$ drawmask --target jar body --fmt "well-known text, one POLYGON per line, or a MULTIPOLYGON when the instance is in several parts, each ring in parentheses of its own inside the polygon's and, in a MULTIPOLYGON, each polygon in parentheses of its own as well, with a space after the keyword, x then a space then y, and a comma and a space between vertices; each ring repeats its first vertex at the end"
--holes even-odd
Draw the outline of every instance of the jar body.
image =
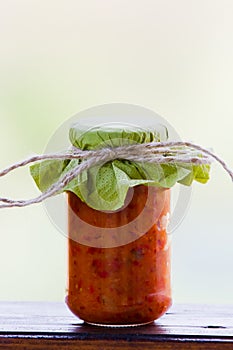
MULTIPOLYGON (((166 229, 170 206, 170 190, 150 186, 150 197, 148 201, 148 187, 143 185, 134 187, 132 198, 122 210, 115 212, 100 212, 91 208, 79 199, 75 194, 68 192, 69 252, 68 294, 66 298, 67 305, 74 314, 88 323, 103 325, 137 325, 149 323, 163 315, 171 304, 170 269, 170 244, 166 229), (110 247, 93 246, 80 243, 78 236, 84 232, 88 236, 86 226, 93 227, 92 235, 98 233, 98 226, 107 229, 123 226, 129 231, 128 223, 133 222, 137 216, 137 232, 141 228, 142 232, 134 237, 134 232, 129 232, 132 236, 128 243, 123 239, 110 247), (76 220, 81 218, 81 222, 76 220)), ((114 239, 117 239, 114 231, 114 239)))

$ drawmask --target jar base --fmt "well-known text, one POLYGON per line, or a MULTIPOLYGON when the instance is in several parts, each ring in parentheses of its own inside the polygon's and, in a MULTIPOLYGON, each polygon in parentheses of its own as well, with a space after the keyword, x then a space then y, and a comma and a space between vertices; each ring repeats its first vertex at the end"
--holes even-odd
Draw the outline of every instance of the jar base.
POLYGON ((91 325, 94 326, 104 327, 113 328, 119 328, 134 327, 138 327, 150 324, 151 324, 155 321, 151 321, 143 323, 127 324, 103 324, 99 323, 87 322, 85 320, 85 324, 91 325))

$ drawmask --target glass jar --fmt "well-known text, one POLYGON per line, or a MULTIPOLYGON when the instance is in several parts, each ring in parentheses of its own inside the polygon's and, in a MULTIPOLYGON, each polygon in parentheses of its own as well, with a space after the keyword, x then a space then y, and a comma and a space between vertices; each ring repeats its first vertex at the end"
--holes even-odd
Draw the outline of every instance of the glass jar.
MULTIPOLYGON (((141 126, 123 123, 122 118, 127 119, 125 113, 114 104, 113 117, 120 120, 116 122, 96 124, 96 109, 87 123, 83 121, 87 116, 85 112, 82 121, 75 123, 69 130, 69 137, 72 149, 82 151, 71 157, 67 154, 67 158, 46 160, 31 166, 31 174, 40 190, 44 192, 59 181, 64 181, 64 188, 60 191, 68 193, 68 223, 69 267, 67 305, 73 313, 85 321, 93 324, 118 326, 147 324, 163 315, 171 304, 170 271, 170 237, 167 231, 170 212, 170 189, 177 183, 190 186, 194 180, 204 183, 209 179, 209 164, 200 165, 188 161, 184 163, 174 162, 176 153, 175 149, 169 150, 168 145, 164 149, 161 144, 153 145, 151 152, 160 156, 148 158, 146 155, 152 143, 163 142, 174 136, 174 130, 169 131, 163 124, 145 126, 146 118, 140 116, 141 126), (67 182, 73 173, 78 176, 67 182), (135 147, 136 144, 148 144, 143 147, 135 147), (87 163, 80 169, 83 162, 87 163), (155 150, 155 145, 160 147, 155 150), (117 148, 112 152, 108 151, 117 148)), ((179 212, 186 207, 190 196, 190 190, 187 196, 181 196, 182 206, 179 212)), ((103 111, 106 119, 111 115, 111 109, 103 111)), ((131 117, 138 116, 137 109, 130 112, 131 117)), ((58 138, 60 143, 60 132, 58 138)))
POLYGON ((66 302, 70 310, 77 316, 86 322, 98 325, 118 326, 139 325, 150 323, 164 314, 171 305, 170 266, 170 241, 166 230, 170 211, 170 189, 152 186, 138 185, 128 191, 125 205, 121 210, 114 212, 99 211, 91 208, 72 192, 68 192, 69 254, 68 294, 66 298, 66 302), (106 236, 109 241, 105 248, 99 242, 106 240, 106 236), (91 241, 86 244, 79 243, 84 239, 91 241), (124 231, 118 234, 118 229, 123 227, 124 231), (128 243, 123 239, 128 236, 128 243), (104 238, 101 229, 104 229, 104 238))

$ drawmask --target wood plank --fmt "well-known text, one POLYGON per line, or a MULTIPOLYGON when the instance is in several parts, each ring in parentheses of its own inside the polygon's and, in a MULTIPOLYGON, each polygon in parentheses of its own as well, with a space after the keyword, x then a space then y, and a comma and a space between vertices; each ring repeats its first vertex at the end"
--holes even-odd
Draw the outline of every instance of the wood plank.
POLYGON ((125 349, 198 349, 233 349, 233 306, 188 305, 174 305, 167 314, 160 319, 150 325, 138 327, 116 328, 97 327, 88 325, 71 314, 64 303, 36 302, 0 302, 0 348, 7 349, 23 349, 27 348, 32 349, 83 349, 87 350, 98 349, 114 349, 118 348, 125 349))
MULTIPOLYGON (((33 302, 22 302, 6 303, 2 302, 0 305, 0 333, 5 332, 16 332, 61 333, 80 333, 92 331, 92 333, 98 332, 102 332, 103 328, 90 326, 85 324, 71 313, 63 303, 33 302)), ((220 306, 216 307, 205 305, 174 305, 169 312, 153 324, 142 327, 131 328, 117 328, 122 332, 133 333, 139 329, 148 335, 153 334, 162 334, 216 336, 233 336, 233 306, 220 306)), ((114 329, 108 329, 110 335, 114 329)))
POLYGON ((33 338, 25 339, 11 339, 7 338, 4 342, 1 338, 0 347, 6 350, 26 350, 24 349, 36 350, 80 350, 133 350, 131 349, 138 350, 232 350, 233 348, 232 343, 222 342, 203 342, 189 341, 185 342, 181 339, 177 339, 176 343, 173 341, 171 342, 164 340, 152 342, 124 341, 117 341, 107 342, 102 340, 88 341, 90 340, 81 341, 77 342, 76 340, 66 339, 60 340, 62 339, 31 339, 33 338))

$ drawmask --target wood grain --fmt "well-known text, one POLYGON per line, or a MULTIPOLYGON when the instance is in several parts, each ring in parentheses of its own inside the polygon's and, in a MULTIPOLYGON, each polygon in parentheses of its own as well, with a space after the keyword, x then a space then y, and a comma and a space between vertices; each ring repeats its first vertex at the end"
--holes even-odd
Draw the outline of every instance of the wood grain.
POLYGON ((154 349, 158 350, 177 349, 222 349, 220 350, 229 349, 233 350, 233 306, 189 305, 174 305, 167 314, 157 321, 147 326, 120 328, 109 328, 92 326, 85 324, 76 317, 72 315, 63 303, 33 302, 0 302, 0 349, 30 349, 34 350, 47 349, 66 349, 95 350, 104 349, 108 350, 113 349, 154 349))
POLYGON ((0 346, 5 350, 11 350, 15 349, 20 350, 30 349, 34 350, 43 350, 47 349, 52 350, 98 350, 127 350, 131 349, 138 350, 204 350, 233 350, 233 347, 232 343, 200 342, 188 342, 178 341, 174 342, 164 341, 159 342, 157 341, 153 342, 121 341, 114 341, 110 342, 102 341, 96 340, 98 341, 81 341, 77 342, 76 340, 63 340, 63 341, 54 339, 50 340, 30 339, 14 339, 12 340, 8 339, 2 342, 0 346))

